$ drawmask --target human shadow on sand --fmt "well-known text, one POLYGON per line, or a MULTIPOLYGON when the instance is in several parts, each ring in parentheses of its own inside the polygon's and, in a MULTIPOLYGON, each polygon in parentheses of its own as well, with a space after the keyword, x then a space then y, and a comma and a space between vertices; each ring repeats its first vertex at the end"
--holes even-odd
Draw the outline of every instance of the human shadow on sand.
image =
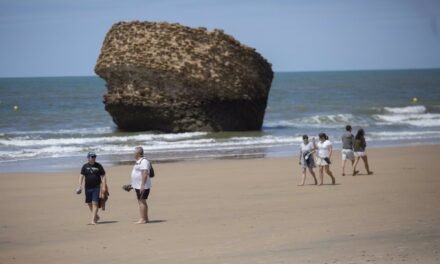
POLYGON ((118 221, 100 221, 99 220, 98 225, 105 224, 109 224, 118 223, 118 221))
POLYGON ((374 172, 369 174, 367 173, 357 173, 355 176, 349 175, 353 177, 362 176, 373 176, 374 174, 374 172))
POLYGON ((154 224, 166 222, 166 220, 151 220, 147 223, 150 224, 154 224))

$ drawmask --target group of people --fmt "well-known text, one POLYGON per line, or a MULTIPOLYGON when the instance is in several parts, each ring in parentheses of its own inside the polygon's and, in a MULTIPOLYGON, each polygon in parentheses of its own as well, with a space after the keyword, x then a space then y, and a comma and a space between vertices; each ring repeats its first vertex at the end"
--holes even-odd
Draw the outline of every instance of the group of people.
MULTIPOLYGON (((313 177, 315 185, 323 185, 324 172, 331 178, 332 184, 336 184, 335 177, 330 169, 331 159, 333 152, 332 144, 328 137, 325 133, 320 133, 318 143, 313 136, 311 143, 307 135, 303 135, 303 141, 300 146, 299 160, 302 170, 302 178, 299 187, 305 184, 307 169, 313 177), (316 177, 314 169, 317 165, 319 168, 319 182, 316 177), (314 153, 317 152, 316 159, 314 153)), ((85 200, 91 212, 91 219, 90 224, 95 225, 100 219, 98 214, 99 208, 105 209, 103 203, 108 192, 106 173, 102 165, 96 161, 97 156, 95 152, 89 152, 87 156, 88 162, 83 165, 81 171, 79 179, 79 186, 77 190, 77 194, 81 193, 84 185, 85 200)), ((142 224, 149 222, 147 200, 150 193, 151 185, 151 180, 150 173, 152 168, 150 163, 144 156, 144 151, 142 147, 136 147, 134 155, 135 163, 131 175, 131 184, 123 186, 123 189, 127 191, 134 189, 139 208, 140 219, 135 223, 142 224)), ((366 143, 363 129, 359 129, 354 137, 351 126, 347 124, 345 134, 341 136, 342 144, 342 176, 345 176, 345 168, 347 160, 351 161, 353 169, 352 175, 354 176, 360 172, 356 168, 360 159, 363 160, 367 174, 373 174, 369 167, 366 151, 366 143)))
MULTIPOLYGON (((333 151, 332 144, 328 137, 325 133, 319 133, 319 141, 316 143, 314 136, 311 143, 307 135, 303 135, 303 141, 300 145, 299 162, 302 169, 302 177, 299 186, 303 186, 305 184, 307 169, 313 177, 315 185, 323 185, 324 172, 331 178, 332 184, 336 184, 335 177, 330 169, 331 159, 333 151), (319 182, 317 179, 314 170, 318 166, 319 170, 319 182), (314 155, 317 151, 316 159, 314 155)), ((363 129, 359 129, 354 137, 352 133, 352 127, 348 124, 346 127, 346 132, 341 136, 342 144, 342 148, 341 152, 342 156, 342 176, 345 176, 345 168, 347 160, 350 160, 352 164, 352 175, 355 176, 360 172, 356 169, 360 159, 363 160, 367 174, 373 174, 369 167, 366 147, 365 133, 363 129)))
MULTIPOLYGON (((97 156, 95 152, 89 152, 87 155, 88 162, 83 165, 81 171, 79 178, 79 186, 76 191, 77 195, 81 193, 83 188, 82 187, 84 182, 85 203, 89 206, 91 214, 91 219, 90 224, 93 225, 97 224, 100 219, 98 214, 99 208, 104 209, 103 204, 108 193, 106 173, 102 165, 96 161, 97 156)), ((139 224, 149 223, 147 202, 151 187, 151 180, 150 173, 152 168, 150 163, 144 156, 144 151, 142 147, 136 147, 134 155, 135 163, 131 173, 131 184, 123 187, 125 191, 135 190, 137 200, 139 208, 140 219, 134 223, 139 224)))

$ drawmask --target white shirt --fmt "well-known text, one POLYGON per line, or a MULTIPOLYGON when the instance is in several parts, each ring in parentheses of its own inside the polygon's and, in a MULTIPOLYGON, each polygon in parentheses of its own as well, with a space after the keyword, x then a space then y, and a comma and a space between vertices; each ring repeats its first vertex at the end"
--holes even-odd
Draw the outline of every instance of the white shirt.
POLYGON ((149 172, 150 164, 148 160, 144 158, 140 158, 142 159, 137 160, 133 168, 131 175, 132 183, 132 187, 136 189, 140 189, 141 188, 142 180, 142 170, 146 170, 147 172, 147 179, 145 185, 145 189, 150 189, 151 187, 151 181, 149 176, 149 172))
POLYGON ((309 152, 313 150, 313 146, 312 142, 309 142, 306 146, 303 141, 300 145, 300 150, 303 155, 305 152, 309 152))
POLYGON ((331 143, 329 140, 325 140, 324 142, 319 141, 317 144, 318 152, 318 156, 321 158, 329 157, 329 152, 328 147, 333 145, 331 143))

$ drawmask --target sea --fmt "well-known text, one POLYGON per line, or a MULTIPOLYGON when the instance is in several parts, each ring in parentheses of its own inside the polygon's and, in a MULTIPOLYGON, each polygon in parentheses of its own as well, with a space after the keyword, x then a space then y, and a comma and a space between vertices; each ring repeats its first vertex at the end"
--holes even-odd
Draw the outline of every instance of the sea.
POLYGON ((103 96, 107 92, 105 81, 96 76, 82 77, 0 78, 0 172, 56 172, 68 170, 78 170, 85 161, 87 152, 96 151, 99 161, 105 166, 132 164, 134 147, 143 146, 147 157, 154 162, 169 162, 185 160, 226 159, 280 157, 296 156, 302 135, 316 136, 321 132, 326 133, 337 150, 341 147, 341 137, 347 124, 352 125, 354 134, 360 128, 365 129, 368 148, 378 148, 399 146, 440 144, 440 69, 416 70, 339 71, 329 72, 275 72, 262 130, 246 132, 222 132, 214 133, 203 131, 185 133, 135 132, 126 132, 118 130, 111 117, 104 109, 103 96))

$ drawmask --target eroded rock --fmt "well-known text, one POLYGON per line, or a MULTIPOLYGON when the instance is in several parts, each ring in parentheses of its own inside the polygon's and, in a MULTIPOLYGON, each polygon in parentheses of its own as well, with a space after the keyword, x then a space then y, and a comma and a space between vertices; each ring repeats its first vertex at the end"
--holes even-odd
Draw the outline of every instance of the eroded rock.
POLYGON ((108 93, 104 97, 105 109, 109 112, 117 126, 123 130, 134 131, 153 130, 167 132, 200 131, 231 131, 260 130, 262 125, 273 74, 271 66, 255 49, 245 46, 221 30, 208 31, 204 28, 191 28, 177 24, 146 22, 120 22, 112 26, 105 39, 94 71, 107 82, 108 93))

